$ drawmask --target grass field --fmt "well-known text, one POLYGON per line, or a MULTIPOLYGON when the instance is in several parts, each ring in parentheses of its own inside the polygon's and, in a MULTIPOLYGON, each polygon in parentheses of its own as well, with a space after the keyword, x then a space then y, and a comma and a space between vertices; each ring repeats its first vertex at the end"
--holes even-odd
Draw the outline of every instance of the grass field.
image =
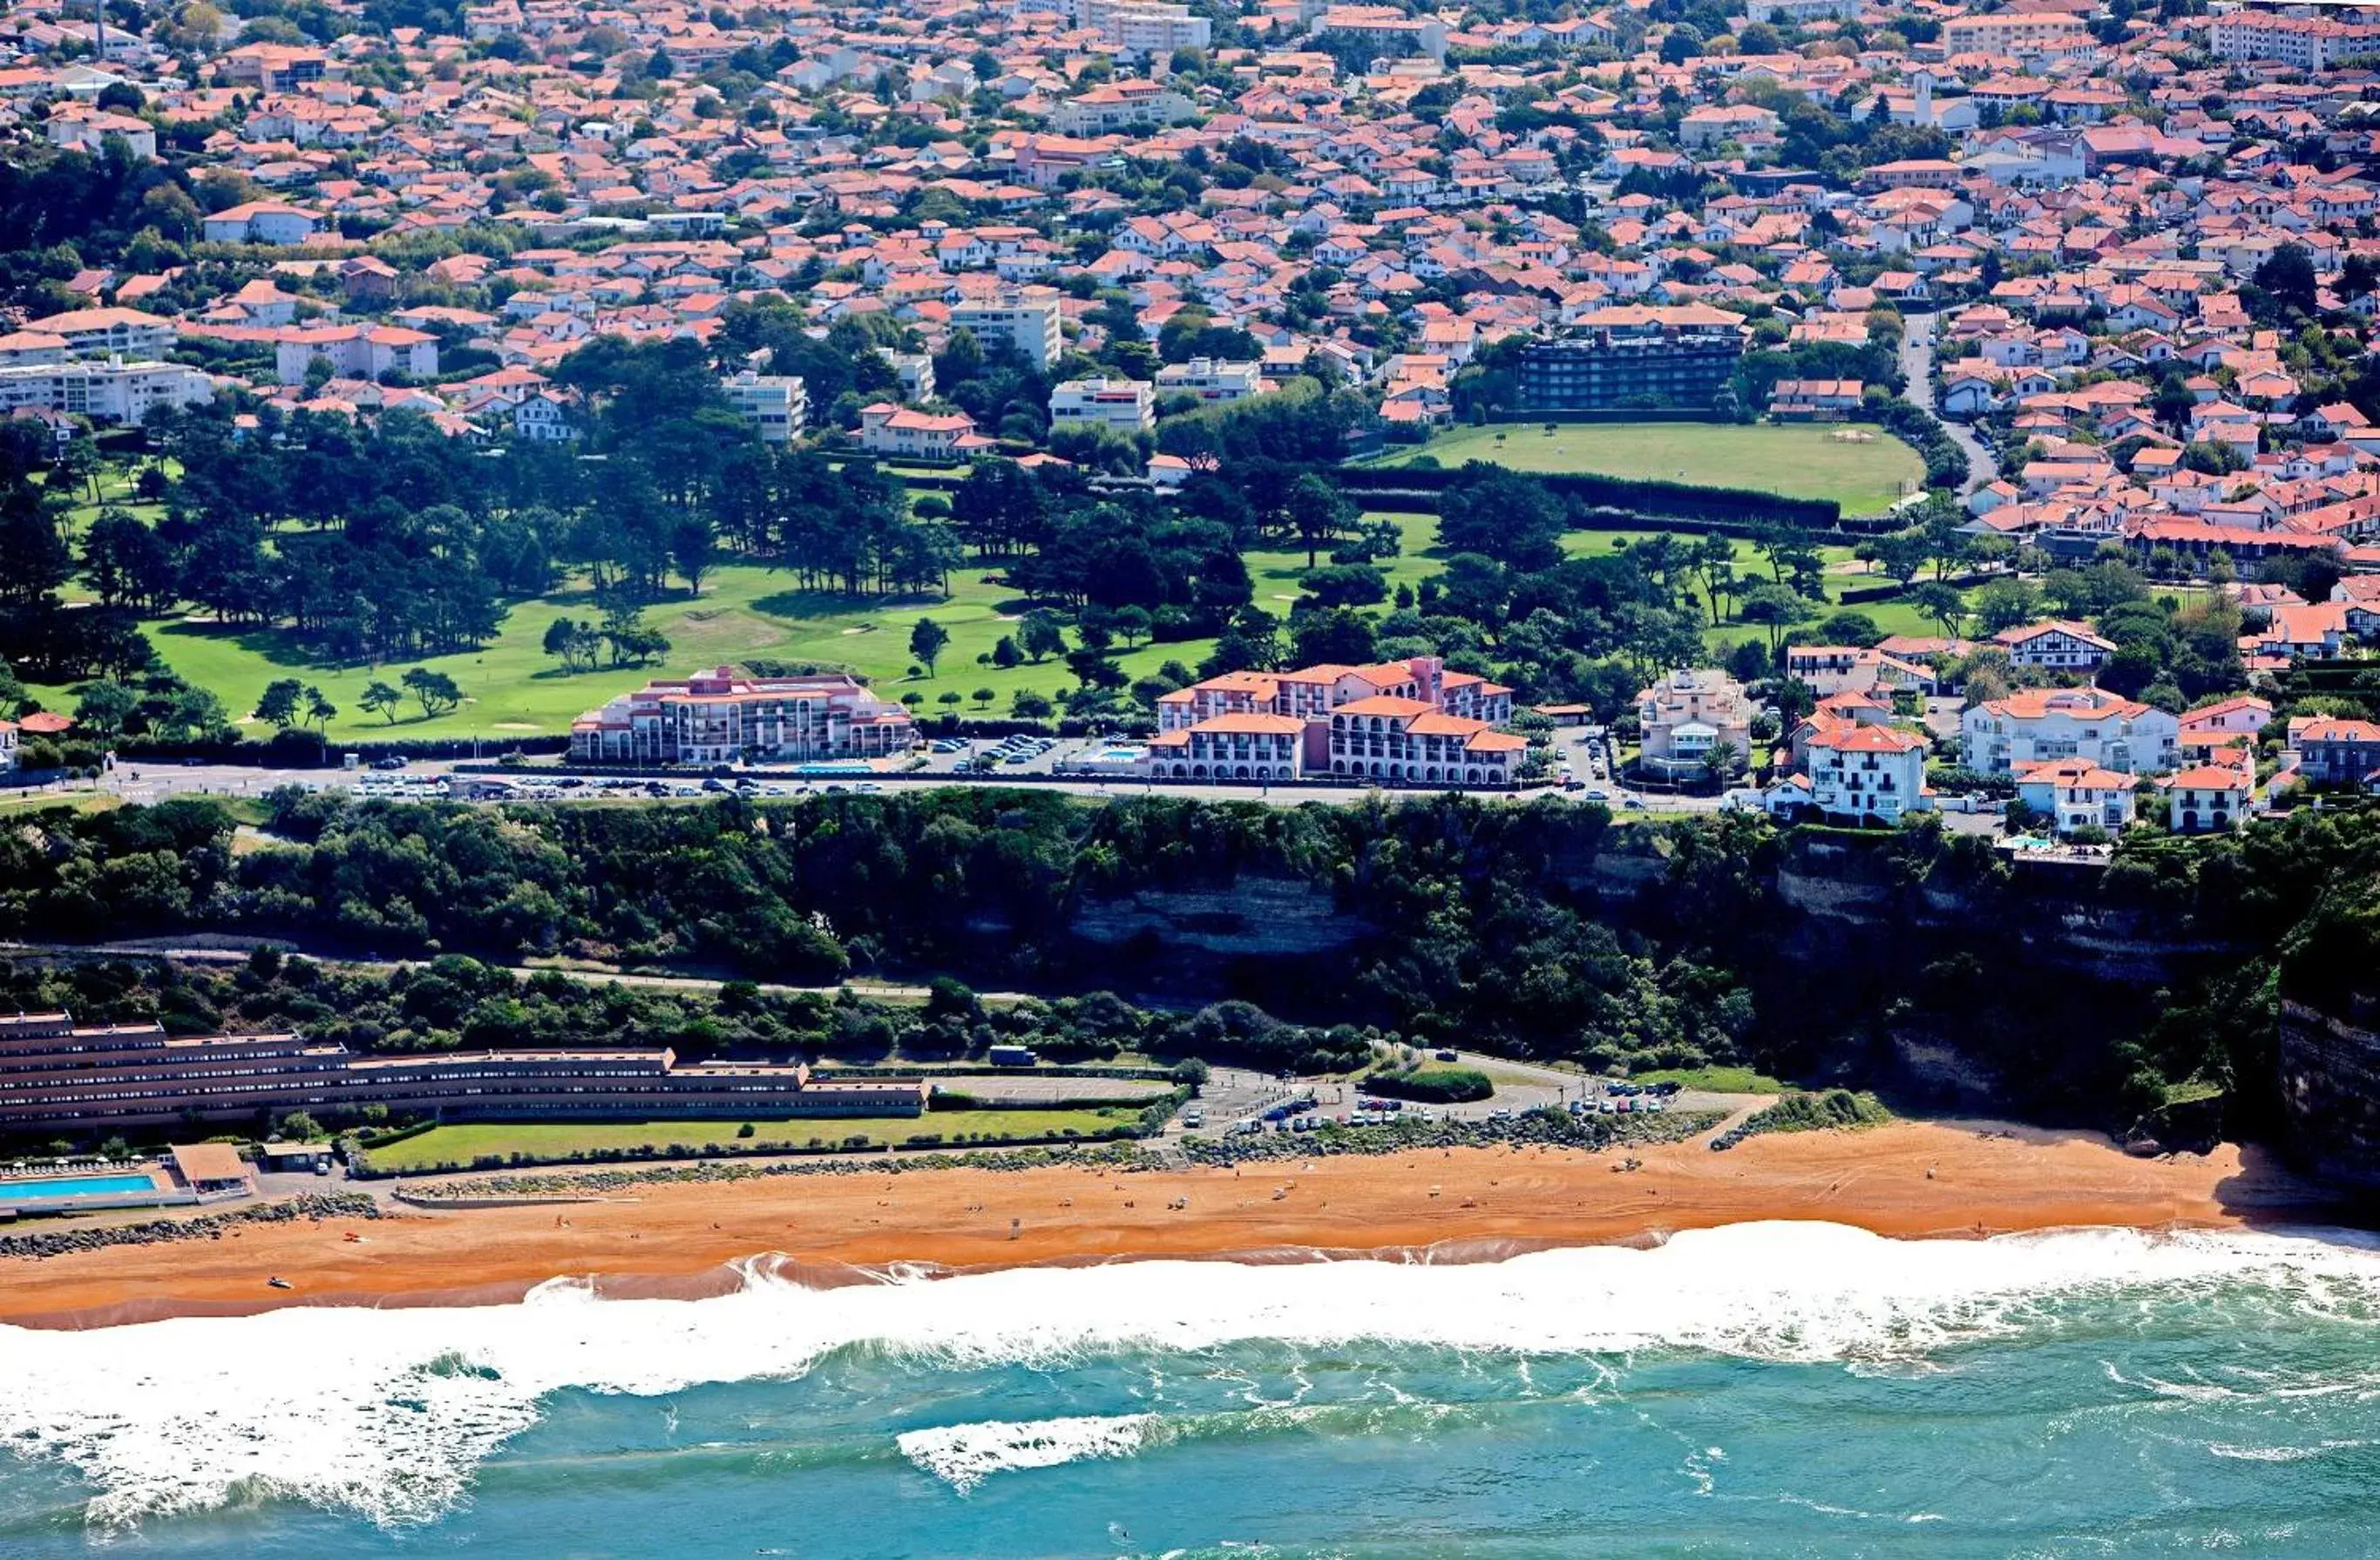
POLYGON ((468 1165, 480 1157, 522 1155, 538 1160, 556 1160, 603 1151, 649 1152, 677 1145, 752 1151, 772 1145, 794 1149, 843 1144, 856 1136, 867 1139, 868 1146, 897 1145, 918 1134, 940 1134, 947 1144, 963 1133, 971 1138, 1024 1139, 1076 1133, 1087 1137, 1136 1122, 1139 1112, 1133 1107, 1111 1106, 1090 1109, 942 1111, 918 1117, 755 1119, 753 1139, 738 1139, 739 1122, 732 1120, 573 1123, 487 1123, 447 1125, 369 1152, 374 1169, 411 1172, 450 1164, 468 1165))
MULTIPOLYGON (((669 655, 648 666, 566 674, 540 645, 553 617, 597 615, 589 595, 578 583, 512 607, 494 640, 473 652, 371 666, 335 666, 318 661, 287 631, 225 628, 199 616, 150 623, 145 630, 168 667, 194 684, 213 690, 250 737, 271 732, 247 717, 269 681, 288 676, 320 687, 340 712, 326 734, 334 745, 379 737, 486 738, 495 752, 511 737, 563 734, 576 716, 654 677, 759 657, 849 666, 888 699, 917 693, 919 712, 1008 713, 1013 694, 1026 689, 1054 697, 1074 681, 1060 659, 1002 670, 978 663, 1028 607, 979 564, 953 574, 950 597, 857 598, 796 590, 789 575, 752 564, 729 564, 708 575, 698 598, 679 591, 647 608, 647 618, 673 642, 669 655), (462 706, 431 719, 409 702, 391 721, 360 709, 365 687, 418 664, 451 676, 466 695, 462 706), (921 616, 935 619, 951 636, 933 676, 910 677, 909 632, 921 616)), ((1695 480, 1752 485, 1765 447, 1798 449, 1827 464, 1830 480, 1848 480, 1850 463, 1916 464, 1902 445, 1830 446, 1820 429, 1650 424, 1564 427, 1550 438, 1534 424, 1507 427, 1508 443, 1494 457, 1529 469, 1622 469, 1624 455, 1638 458, 1639 474, 1669 476, 1645 451, 1618 447, 1633 435, 1692 440, 1726 454, 1729 469, 1699 472, 1695 480)), ((1402 532, 1402 552, 1381 564, 1392 593, 1439 571, 1434 515, 1388 514, 1402 532)), ((1303 551, 1258 550, 1245 555, 1257 606, 1284 617, 1298 596, 1306 561, 1303 551)), ((1139 677, 1175 659, 1195 669, 1213 647, 1209 640, 1141 645, 1114 658, 1128 677, 1139 677)), ((1449 433, 1427 448, 1448 463, 1493 450, 1494 429, 1449 433)), ((1588 556, 1645 540, 1650 531, 1572 532, 1564 546, 1588 556)), ((1863 607, 1887 633, 1934 631, 1912 608, 1889 602, 1863 607)), ((1831 595, 1851 579, 1848 548, 1825 549, 1831 595)), ((110 503, 129 499, 129 477, 112 465, 100 478, 110 503)), ((70 711, 76 697, 67 687, 33 687, 46 707, 70 711)), ((1712 643, 1738 640, 1755 630, 1730 623, 1707 631, 1712 643)), ((1739 572, 1763 567, 1747 542, 1736 544, 1739 572)))
POLYGON ((1556 424, 1516 423, 1448 430, 1425 445, 1383 457, 1381 464, 1405 464, 1424 454, 1451 468, 1476 459, 1532 473, 1587 472, 1630 479, 1669 481, 1837 501, 1848 516, 1880 513, 1924 480, 1924 462, 1910 446, 1872 428, 1856 431, 1875 435, 1872 442, 1852 443, 1834 437, 1841 430, 1817 425, 1739 425, 1684 422, 1556 424))
MULTIPOLYGON (((475 652, 370 666, 332 666, 317 661, 286 631, 227 628, 197 617, 150 623, 145 630, 168 666, 191 683, 215 691, 237 720, 249 713, 269 681, 292 676, 320 688, 342 712, 327 731, 332 741, 398 737, 492 738, 565 732, 575 716, 649 680, 757 656, 848 665, 887 699, 919 692, 921 714, 942 712, 941 694, 959 692, 964 712, 982 711, 973 693, 991 689, 990 712, 1006 714, 1013 693, 1028 689, 1052 696, 1074 684, 1059 659, 1003 670, 978 664, 1028 606, 978 565, 953 573, 951 596, 864 599, 795 590, 790 575, 740 563, 707 575, 699 598, 678 591, 646 609, 647 619, 673 641, 670 655, 646 667, 565 673, 540 645, 553 617, 599 615, 586 590, 574 588, 513 605, 496 638, 475 652), (395 683, 401 671, 417 664, 451 676, 466 694, 464 705, 431 720, 410 703, 392 722, 360 709, 360 696, 372 679, 395 683), (951 639, 932 676, 908 677, 910 630, 920 617, 932 617, 951 639)), ((1305 572, 1305 553, 1260 549, 1245 555, 1258 605, 1285 617, 1305 572)), ((1392 589, 1438 571, 1437 560, 1422 552, 1434 541, 1434 516, 1401 515, 1405 553, 1383 564, 1392 589)), ((1139 646, 1114 658, 1129 676, 1141 677, 1175 658, 1195 668, 1213 646, 1204 639, 1139 646)), ((48 707, 71 710, 75 698, 67 688, 35 687, 48 707)), ((249 736, 269 736, 269 728, 249 722, 249 736)))

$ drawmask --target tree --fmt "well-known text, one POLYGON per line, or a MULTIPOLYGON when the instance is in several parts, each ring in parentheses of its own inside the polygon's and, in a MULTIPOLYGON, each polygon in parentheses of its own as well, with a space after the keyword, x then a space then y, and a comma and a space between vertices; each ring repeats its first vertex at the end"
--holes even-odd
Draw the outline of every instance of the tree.
POLYGON ((698 596, 701 579, 711 567, 716 556, 716 538, 710 521, 699 518, 689 518, 680 523, 671 533, 671 550, 673 560, 687 583, 689 595, 698 596))
POLYGON ((1046 694, 1029 689, 1017 690, 1012 697, 1012 712, 1015 718, 1036 720, 1048 718, 1053 712, 1054 706, 1046 694))
POLYGON ((104 744, 120 736, 140 703, 133 689, 117 681, 103 680, 91 683, 83 691, 76 706, 73 723, 104 744))
POLYGON ((2311 252, 2302 245, 2285 242, 2256 268, 2253 276, 2255 286, 2268 295, 2276 305, 2311 318, 2317 313, 2317 275, 2311 252))
POLYGON ((616 603, 607 609, 600 631, 601 638, 609 644, 613 666, 634 665, 642 666, 652 659, 668 654, 672 641, 644 620, 640 609, 630 603, 616 603))
POLYGON ((1147 639, 1152 630, 1153 621, 1149 613, 1145 609, 1136 605, 1126 605, 1114 614, 1113 624, 1115 633, 1123 639, 1127 648, 1134 648, 1139 640, 1147 639))
POLYGON ((1014 636, 1002 635, 997 640, 990 654, 990 664, 1001 669, 1011 669, 1024 663, 1025 658, 1014 636))
POLYGON ((1114 689, 1125 686, 1129 679, 1125 673, 1103 654, 1088 649, 1079 649, 1068 653, 1065 659, 1069 669, 1084 689, 1114 689))
POLYGON ((1743 591, 1738 615, 1742 622, 1765 628, 1772 655, 1778 651, 1789 628, 1815 617, 1816 610, 1807 599, 1776 581, 1754 580, 1743 591))
POLYGON ((1475 462, 1465 466, 1442 492, 1439 526, 1440 543, 1450 553, 1479 553, 1520 571, 1551 568, 1561 561, 1560 539, 1570 519, 1565 506, 1544 483, 1492 465, 1475 462))
POLYGON ((297 678, 281 678, 269 683, 259 699, 254 711, 255 716, 271 724, 278 730, 286 731, 298 723, 301 717, 303 687, 297 678))
POLYGON ((544 652, 560 660, 565 672, 592 671, 602 644, 602 635, 593 625, 582 623, 565 615, 553 618, 543 636, 542 646, 544 652))
POLYGON ((458 706, 463 697, 459 687, 449 675, 421 667, 415 667, 405 672, 400 680, 403 686, 419 702, 425 719, 432 719, 458 706))
POLYGON ((1358 512, 1329 480, 1310 470, 1297 479, 1287 494, 1286 514, 1290 528, 1305 551, 1309 571, 1316 567, 1319 550, 1352 525, 1358 512))
POLYGON ((1058 619, 1047 612, 1036 611, 1026 615, 1019 625, 1016 639, 1018 646, 1028 660, 1038 664, 1063 652, 1065 647, 1062 631, 1058 619))
POLYGON ((973 691, 971 697, 979 710, 988 710, 996 697, 995 689, 988 688, 978 688, 973 691))
POLYGON ((1967 613, 1965 599, 1956 588, 1938 581, 1932 581, 1916 587, 1910 596, 1910 603, 1920 614, 1940 625, 1946 637, 1957 638, 1967 613))
POLYGON ((1297 664, 1363 664, 1376 658, 1377 643, 1371 622, 1359 614, 1343 608, 1300 613, 1292 619, 1293 656, 1297 664))
POLYGON ((929 617, 921 617, 913 628, 908 641, 909 653, 924 665, 929 677, 933 676, 937 661, 951 639, 948 630, 929 617))
POLYGON ((2040 591, 2031 581, 2010 577, 1991 580, 1977 592, 1975 614, 1980 633, 1989 635, 2030 622, 2038 615, 2041 604, 2040 591))
POLYGON ((338 708, 325 697, 319 687, 309 685, 305 690, 304 721, 316 728, 318 738, 326 737, 328 723, 338 715, 338 708))
POLYGON ((367 711, 382 714, 388 724, 394 725, 396 710, 403 703, 404 696, 399 689, 384 681, 375 679, 370 683, 358 701, 360 707, 367 711))

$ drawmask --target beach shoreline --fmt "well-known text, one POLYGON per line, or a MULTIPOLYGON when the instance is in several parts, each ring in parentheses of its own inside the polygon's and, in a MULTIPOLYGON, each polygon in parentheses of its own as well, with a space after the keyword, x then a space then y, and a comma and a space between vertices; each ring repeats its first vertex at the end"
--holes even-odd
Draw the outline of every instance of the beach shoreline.
POLYGON ((638 1181, 599 1200, 247 1225, 216 1237, 0 1260, 0 1323, 82 1329, 188 1316, 248 1314, 294 1306, 506 1305, 558 1277, 589 1281, 607 1298, 697 1299, 742 1287, 753 1258, 769 1257, 776 1275, 811 1284, 874 1281, 892 1269, 933 1274, 1143 1260, 1482 1261, 1548 1247, 1656 1242, 1685 1230, 1769 1220, 1826 1221, 1895 1238, 1967 1237, 2096 1225, 2157 1230, 2322 1223, 2334 1212, 2313 1188, 2255 1152, 2224 1144, 2206 1155, 2130 1157, 2100 1136, 1977 1123, 1898 1122, 1860 1131, 1762 1135, 1721 1154, 1699 1140, 1602 1152, 1539 1146, 1443 1149, 1176 1169, 1073 1165, 638 1181))

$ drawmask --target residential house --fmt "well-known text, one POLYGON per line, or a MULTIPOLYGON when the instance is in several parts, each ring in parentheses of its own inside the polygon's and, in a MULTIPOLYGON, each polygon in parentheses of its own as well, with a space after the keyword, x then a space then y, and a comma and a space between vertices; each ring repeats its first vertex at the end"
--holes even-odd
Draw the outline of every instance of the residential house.
POLYGON ((2010 774, 2041 761, 2082 759, 2096 766, 2125 774, 2162 773, 2177 766, 2180 722, 2171 713, 2096 688, 2021 689, 2003 699, 1969 706, 1961 715, 1961 762, 1969 768, 1990 774, 2010 774))

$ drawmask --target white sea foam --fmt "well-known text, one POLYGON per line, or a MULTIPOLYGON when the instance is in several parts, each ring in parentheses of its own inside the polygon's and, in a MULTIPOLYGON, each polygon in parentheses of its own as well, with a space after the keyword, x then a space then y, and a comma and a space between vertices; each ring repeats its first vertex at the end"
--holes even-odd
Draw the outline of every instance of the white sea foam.
POLYGON ((540 1398, 563 1388, 662 1395, 697 1383, 797 1375, 835 1349, 862 1345, 934 1363, 1060 1365, 1096 1350, 1197 1351, 1257 1339, 1322 1349, 1359 1340, 1487 1352, 1623 1353, 1667 1347, 1804 1361, 1899 1359, 2038 1322, 2043 1299, 2081 1291, 2258 1282, 2285 1306, 2366 1319, 2380 1297, 2380 1254, 2341 1244, 2270 1236, 2077 1231, 1977 1241, 1895 1242, 1828 1224, 1760 1224, 1684 1234, 1658 1249, 1589 1248, 1536 1252, 1489 1264, 1137 1262, 810 1290, 779 1280, 762 1261, 739 1292, 704 1300, 598 1300, 580 1284, 550 1283, 517 1306, 435 1310, 296 1309, 251 1318, 178 1320, 67 1335, 0 1328, 0 1445, 65 1461, 98 1487, 90 1516, 102 1524, 270 1493, 353 1508, 384 1523, 432 1516, 461 1498, 479 1462, 537 1419, 540 1398))
POLYGON ((912 1463, 965 1493, 993 1472, 1056 1467, 1081 1460, 1131 1456, 1158 1420, 1153 1413, 1126 1416, 1062 1418, 1030 1421, 987 1421, 903 1432, 895 1438, 901 1451, 912 1463))

